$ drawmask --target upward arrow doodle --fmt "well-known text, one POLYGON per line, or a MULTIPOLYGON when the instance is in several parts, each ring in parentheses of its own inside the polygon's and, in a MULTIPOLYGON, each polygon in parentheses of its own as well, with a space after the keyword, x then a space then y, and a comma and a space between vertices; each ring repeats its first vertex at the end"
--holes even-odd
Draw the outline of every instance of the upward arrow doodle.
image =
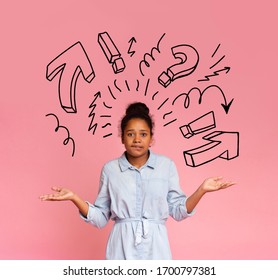
POLYGON ((90 83, 94 79, 95 75, 92 65, 81 43, 77 42, 59 55, 54 59, 47 65, 46 78, 51 81, 60 73, 59 83, 58 87, 60 104, 63 109, 68 113, 77 113, 76 100, 76 85, 80 74, 82 73, 84 80, 90 83))
POLYGON ((233 159, 239 156, 239 132, 229 132, 215 131, 203 137, 203 139, 208 141, 208 143, 196 148, 190 150, 184 151, 184 157, 187 165, 192 167, 196 167, 207 163, 218 158, 229 160, 233 159))

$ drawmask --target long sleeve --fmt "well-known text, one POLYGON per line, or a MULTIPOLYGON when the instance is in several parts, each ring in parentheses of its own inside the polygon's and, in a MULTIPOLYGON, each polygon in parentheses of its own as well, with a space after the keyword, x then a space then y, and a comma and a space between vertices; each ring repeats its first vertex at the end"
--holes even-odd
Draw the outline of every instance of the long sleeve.
POLYGON ((194 214, 194 211, 190 213, 189 214, 186 208, 186 200, 187 198, 183 191, 181 190, 179 182, 179 178, 177 170, 175 165, 173 161, 172 160, 170 164, 169 175, 169 179, 168 183, 169 185, 169 189, 167 198, 169 207, 169 213, 175 220, 180 221, 194 214))
POLYGON ((89 206, 87 217, 81 216, 82 219, 96 227, 101 228, 105 226, 108 222, 110 218, 110 207, 111 201, 109 193, 107 176, 106 175, 104 169, 103 169, 101 174, 100 181, 99 192, 94 204, 87 202, 89 206))

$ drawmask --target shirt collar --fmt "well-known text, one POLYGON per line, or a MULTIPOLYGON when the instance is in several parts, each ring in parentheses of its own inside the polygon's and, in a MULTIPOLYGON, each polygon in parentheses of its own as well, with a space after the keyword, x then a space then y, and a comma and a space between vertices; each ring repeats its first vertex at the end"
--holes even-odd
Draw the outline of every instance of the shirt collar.
MULTIPOLYGON (((134 169, 134 165, 133 167, 128 161, 126 157, 125 153, 125 151, 119 159, 119 165, 122 172, 126 171, 128 169, 134 169)), ((149 152, 149 157, 145 165, 143 166, 147 166, 153 169, 155 168, 156 156, 150 149, 149 152)))

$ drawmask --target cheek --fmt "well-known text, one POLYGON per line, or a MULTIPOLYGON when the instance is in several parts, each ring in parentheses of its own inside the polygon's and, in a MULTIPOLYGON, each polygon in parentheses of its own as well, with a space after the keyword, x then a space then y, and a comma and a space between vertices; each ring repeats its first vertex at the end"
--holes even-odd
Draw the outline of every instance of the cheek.
POLYGON ((129 144, 131 140, 125 137, 123 137, 122 140, 122 144, 127 145, 129 144))

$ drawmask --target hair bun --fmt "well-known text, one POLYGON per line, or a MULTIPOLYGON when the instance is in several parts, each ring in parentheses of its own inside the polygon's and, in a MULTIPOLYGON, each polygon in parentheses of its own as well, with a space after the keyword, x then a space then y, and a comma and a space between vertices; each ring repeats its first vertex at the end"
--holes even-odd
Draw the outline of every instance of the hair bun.
POLYGON ((145 104, 141 102, 134 102, 136 103, 129 104, 129 105, 126 109, 126 113, 123 117, 121 121, 120 127, 121 129, 121 135, 122 139, 124 136, 124 132, 127 126, 128 122, 132 119, 141 119, 145 121, 148 126, 150 130, 151 135, 153 135, 153 131, 154 123, 149 113, 149 109, 146 104, 145 104))
POLYGON ((149 113, 149 109, 146 105, 146 104, 139 102, 134 103, 130 104, 126 110, 126 115, 132 115, 143 114, 148 115, 149 113))

